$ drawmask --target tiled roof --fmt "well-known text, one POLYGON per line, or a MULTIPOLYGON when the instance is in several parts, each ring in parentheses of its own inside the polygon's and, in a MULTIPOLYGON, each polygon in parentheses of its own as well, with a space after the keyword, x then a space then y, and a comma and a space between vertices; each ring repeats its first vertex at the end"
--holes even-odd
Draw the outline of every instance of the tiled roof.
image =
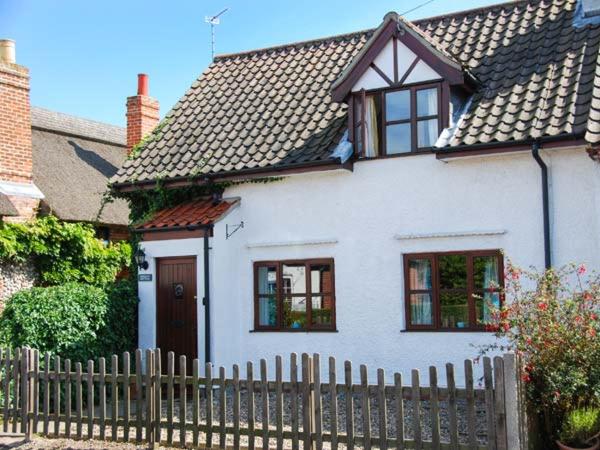
POLYGON ((90 140, 93 140, 125 146, 126 144, 126 129, 122 127, 66 114, 37 107, 31 107, 31 113, 32 127, 40 130, 53 131, 75 136, 83 137, 90 140))
MULTIPOLYGON (((157 137, 143 148, 138 158, 126 162, 112 181, 116 183, 136 182, 197 176, 331 160, 330 155, 346 128, 347 107, 331 101, 330 90, 333 83, 361 49, 374 30, 218 57, 197 80, 167 116, 168 121, 157 137)), ((514 2, 412 22, 437 48, 443 50, 473 74, 480 84, 462 121, 448 143, 449 147, 496 142, 507 142, 565 135, 578 135, 593 143, 600 143, 600 24, 576 28, 573 24, 577 0, 548 1, 514 2)))
POLYGON ((194 226, 208 225, 212 224, 226 213, 238 201, 232 200, 224 200, 216 204, 211 200, 204 199, 178 205, 158 211, 153 218, 136 228, 136 230, 143 231, 149 231, 162 229, 183 228, 194 226))

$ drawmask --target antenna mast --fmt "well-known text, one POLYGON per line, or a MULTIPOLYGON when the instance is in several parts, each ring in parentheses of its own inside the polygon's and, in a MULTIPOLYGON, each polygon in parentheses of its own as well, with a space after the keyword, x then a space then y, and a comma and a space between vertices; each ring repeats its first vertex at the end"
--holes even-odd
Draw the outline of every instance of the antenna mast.
POLYGON ((219 17, 226 12, 230 8, 226 8, 217 14, 213 16, 205 16, 205 22, 210 24, 211 28, 211 56, 214 61, 215 49, 215 39, 214 26, 220 24, 220 20, 219 17))

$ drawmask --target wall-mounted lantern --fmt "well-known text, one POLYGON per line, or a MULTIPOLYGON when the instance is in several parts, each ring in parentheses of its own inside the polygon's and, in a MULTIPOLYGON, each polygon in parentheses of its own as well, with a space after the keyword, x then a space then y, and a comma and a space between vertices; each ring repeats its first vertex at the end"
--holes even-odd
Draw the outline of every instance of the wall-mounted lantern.
POLYGON ((144 270, 147 270, 149 266, 148 261, 146 261, 146 257, 145 253, 141 247, 138 247, 134 255, 138 267, 144 270))

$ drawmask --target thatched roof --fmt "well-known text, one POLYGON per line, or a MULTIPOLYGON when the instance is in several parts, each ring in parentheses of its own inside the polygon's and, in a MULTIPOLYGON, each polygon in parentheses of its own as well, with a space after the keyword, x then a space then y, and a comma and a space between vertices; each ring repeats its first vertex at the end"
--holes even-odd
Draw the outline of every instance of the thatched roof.
POLYGON ((123 225, 127 224, 129 211, 126 202, 121 200, 105 205, 99 217, 103 196, 107 189, 108 179, 114 175, 126 157, 125 133, 123 128, 38 108, 32 108, 33 179, 34 183, 43 193, 45 198, 42 202, 42 208, 64 220, 96 222, 108 225, 116 224, 123 225))

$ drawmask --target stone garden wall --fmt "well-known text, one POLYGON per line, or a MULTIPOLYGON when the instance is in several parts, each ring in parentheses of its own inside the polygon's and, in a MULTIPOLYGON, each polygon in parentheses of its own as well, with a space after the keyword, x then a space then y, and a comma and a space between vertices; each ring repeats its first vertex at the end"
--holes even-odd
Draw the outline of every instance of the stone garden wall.
POLYGON ((32 287, 36 281, 37 275, 32 263, 14 263, 0 262, 0 310, 2 309, 7 298, 19 290, 26 289, 32 287))

